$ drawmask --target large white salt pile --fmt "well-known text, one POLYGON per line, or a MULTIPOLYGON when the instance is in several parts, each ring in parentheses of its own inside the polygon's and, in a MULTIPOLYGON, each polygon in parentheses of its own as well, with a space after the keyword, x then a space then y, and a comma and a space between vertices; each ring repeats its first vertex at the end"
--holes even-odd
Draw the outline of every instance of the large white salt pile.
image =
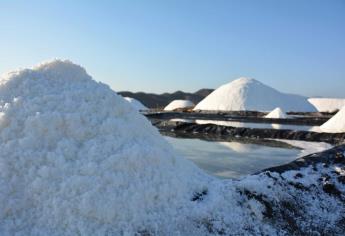
POLYGON ((194 103, 188 100, 175 100, 171 102, 163 109, 167 111, 172 111, 177 109, 186 108, 190 108, 194 106, 194 103))
POLYGON ((282 93, 254 79, 242 77, 227 84, 221 86, 201 101, 193 110, 210 110, 233 111, 251 110, 254 111, 270 111, 277 107, 281 107, 283 110, 290 111, 296 111, 307 112, 316 111, 316 109, 308 102, 306 98, 302 96, 282 93))
POLYGON ((33 68, 10 73, 0 80, 0 235, 117 235, 126 233, 133 234, 132 230, 139 230, 147 226, 162 228, 171 223, 171 218, 176 218, 195 193, 202 190, 204 177, 194 165, 187 161, 174 155, 170 147, 148 121, 106 85, 96 82, 80 67, 67 61, 56 60, 33 68))
POLYGON ((321 131, 331 133, 340 133, 345 132, 345 106, 330 119, 322 125, 320 127, 321 131))
POLYGON ((309 98, 308 101, 313 105, 314 105, 319 112, 333 112, 340 109, 345 106, 345 99, 331 98, 309 98))
MULTIPOLYGON (((327 232, 336 235, 343 231, 340 224, 344 210, 341 200, 322 191, 319 182, 322 172, 333 176, 334 168, 317 172, 309 168, 301 171, 303 188, 293 188, 301 178, 295 179, 296 172, 263 174, 250 176, 237 181, 223 181, 209 177, 188 161, 175 155, 170 147, 154 127, 127 102, 105 85, 94 81, 82 68, 67 61, 53 61, 33 68, 10 73, 0 79, 0 236, 8 236, 111 235, 284 235, 290 232, 289 225, 285 224, 286 207, 280 202, 290 202, 296 215, 292 230, 299 232, 317 232, 326 225, 332 230, 327 232), (303 191, 311 186, 308 195, 303 191)), ((344 187, 337 185, 338 189, 344 193, 344 187)))
POLYGON ((134 108, 135 109, 138 111, 141 111, 148 110, 148 108, 144 106, 141 102, 136 99, 129 97, 124 97, 124 99, 128 101, 134 108))
POLYGON ((276 119, 283 118, 287 118, 287 117, 284 111, 279 107, 277 107, 264 117, 267 118, 272 118, 276 119))

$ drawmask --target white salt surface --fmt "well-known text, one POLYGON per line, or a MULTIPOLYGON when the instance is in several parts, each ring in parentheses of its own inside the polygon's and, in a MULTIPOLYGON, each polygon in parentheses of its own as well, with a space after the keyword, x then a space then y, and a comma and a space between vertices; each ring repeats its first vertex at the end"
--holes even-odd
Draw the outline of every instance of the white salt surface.
POLYGON ((212 110, 235 111, 249 110, 254 111, 270 111, 280 106, 284 111, 296 111, 307 112, 316 111, 315 107, 308 102, 306 97, 283 93, 276 90, 254 79, 242 77, 227 84, 221 86, 210 94, 195 106, 194 110, 212 110))
POLYGON ((130 103, 134 108, 135 109, 138 111, 141 111, 148 110, 148 108, 144 106, 141 102, 136 99, 128 97, 124 97, 124 99, 130 103))
POLYGON ((282 118, 287 118, 287 116, 283 110, 279 107, 277 107, 264 117, 267 118, 273 118, 277 119, 282 118))
POLYGON ((315 142, 303 141, 295 140, 277 139, 271 139, 274 140, 281 141, 296 147, 300 148, 301 150, 300 155, 299 153, 298 157, 302 157, 307 155, 324 151, 332 148, 333 146, 333 145, 323 142, 315 142))
POLYGON ((93 81, 84 69, 67 61, 54 61, 30 69, 13 72, 6 75, 0 81, 0 201, 0 233, 11 236, 15 231, 19 235, 53 235, 76 234, 89 235, 93 232, 103 235, 108 230, 124 230, 139 229, 147 224, 159 221, 156 225, 169 223, 171 218, 177 218, 178 214, 183 211, 195 191, 200 191, 205 185, 205 178, 193 164, 175 155, 170 147, 148 121, 106 85, 93 81))
POLYGON ((335 115, 322 125, 321 124, 320 128, 323 132, 336 133, 340 133, 345 132, 345 105, 341 110, 336 113, 335 115))
POLYGON ((163 109, 166 111, 172 111, 176 109, 185 108, 189 108, 194 106, 194 103, 188 100, 175 100, 171 102, 163 109))
POLYGON ((314 105, 319 112, 333 112, 340 109, 345 106, 345 99, 337 98, 309 98, 308 101, 313 105, 314 105))
MULTIPOLYGON (((284 179, 275 175, 280 184, 272 183, 273 179, 264 174, 246 177, 240 181, 222 181, 208 176, 190 162, 176 155, 154 127, 127 102, 104 84, 95 82, 82 68, 68 61, 57 60, 29 69, 21 70, 4 75, 0 80, 0 231, 2 236, 59 235, 212 235, 216 234, 233 235, 268 235, 287 234, 282 222, 269 220, 264 217, 265 205, 254 198, 247 197, 243 192, 248 191, 264 195, 266 200, 272 202, 289 200, 293 195, 303 208, 303 218, 296 218, 296 226, 305 233, 311 228, 326 225, 334 231, 336 224, 343 214, 344 208, 338 200, 326 194, 306 194, 284 183, 294 180, 288 176, 284 179)), ((310 175, 309 182, 317 182, 321 173, 308 174, 313 169, 307 168, 301 172, 310 175)), ((323 169, 332 176, 331 170, 323 169)))

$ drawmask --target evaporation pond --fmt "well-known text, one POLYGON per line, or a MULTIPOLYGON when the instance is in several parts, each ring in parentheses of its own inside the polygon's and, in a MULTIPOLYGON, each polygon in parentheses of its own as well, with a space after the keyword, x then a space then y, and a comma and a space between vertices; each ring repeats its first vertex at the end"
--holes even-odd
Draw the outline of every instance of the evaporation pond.
POLYGON ((296 159, 301 151, 300 149, 289 148, 273 147, 256 144, 252 144, 236 142, 213 142, 196 139, 175 138, 169 137, 165 137, 178 153, 192 161, 198 166, 209 174, 223 178, 238 178, 242 176, 255 173, 266 168, 284 164, 292 161, 296 159))

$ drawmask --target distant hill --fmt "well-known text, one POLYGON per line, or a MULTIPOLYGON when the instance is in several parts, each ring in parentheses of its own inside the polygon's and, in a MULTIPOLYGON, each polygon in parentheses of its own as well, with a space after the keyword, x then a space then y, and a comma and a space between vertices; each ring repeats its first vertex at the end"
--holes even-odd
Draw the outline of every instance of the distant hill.
POLYGON ((213 89, 201 89, 193 93, 188 93, 181 91, 177 91, 173 93, 168 93, 158 94, 139 92, 135 93, 127 91, 118 92, 118 94, 122 95, 124 97, 129 97, 134 98, 138 100, 147 107, 152 108, 163 108, 167 105, 172 101, 178 99, 189 100, 196 104, 198 103, 213 91, 213 89))

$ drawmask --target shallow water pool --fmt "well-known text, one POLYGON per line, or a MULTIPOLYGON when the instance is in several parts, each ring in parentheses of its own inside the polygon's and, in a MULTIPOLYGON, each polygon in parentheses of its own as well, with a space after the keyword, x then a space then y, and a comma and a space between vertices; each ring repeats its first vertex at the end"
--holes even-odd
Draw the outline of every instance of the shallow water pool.
POLYGON ((252 174, 266 168, 283 164, 290 162, 296 159, 302 151, 300 149, 288 148, 272 147, 256 144, 252 144, 236 142, 212 142, 195 139, 165 137, 172 145, 177 152, 193 162, 202 169, 204 169, 209 174, 223 178, 238 178, 245 175, 252 174))

